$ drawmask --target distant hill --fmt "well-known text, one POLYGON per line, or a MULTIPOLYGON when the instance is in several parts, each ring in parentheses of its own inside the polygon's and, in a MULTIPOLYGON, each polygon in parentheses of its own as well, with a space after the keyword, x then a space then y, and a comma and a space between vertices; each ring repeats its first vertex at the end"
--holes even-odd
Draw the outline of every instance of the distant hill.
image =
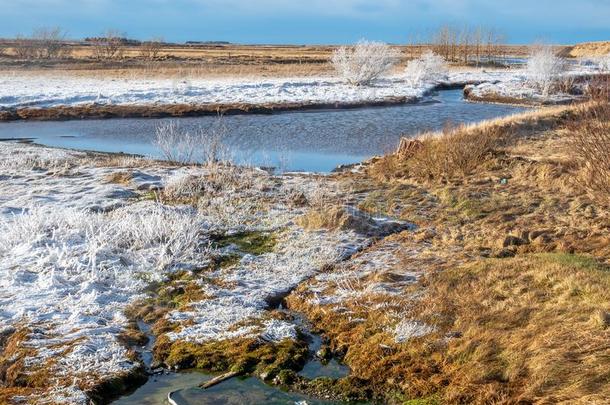
POLYGON ((188 45, 230 45, 231 43, 232 42, 224 41, 186 41, 185 44, 188 45))
POLYGON ((572 57, 595 57, 610 54, 610 41, 601 41, 597 42, 590 42, 577 44, 573 46, 567 47, 564 52, 565 52, 565 56, 572 57))

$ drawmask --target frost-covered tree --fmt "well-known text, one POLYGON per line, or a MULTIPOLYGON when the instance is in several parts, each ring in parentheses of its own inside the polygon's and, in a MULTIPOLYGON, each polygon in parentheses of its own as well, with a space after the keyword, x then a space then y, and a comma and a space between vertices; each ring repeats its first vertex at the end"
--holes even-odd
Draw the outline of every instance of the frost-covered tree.
POLYGON ((552 86, 559 77, 565 70, 565 61, 556 55, 552 47, 548 46, 538 46, 533 49, 527 63, 527 76, 529 83, 541 91, 544 96, 548 95, 552 86))
POLYGON ((340 76, 350 84, 359 86, 364 85, 369 85, 389 70, 396 64, 400 57, 400 52, 394 49, 385 43, 364 40, 360 40, 355 46, 349 47, 341 47, 334 51, 331 61, 334 67, 340 76))
POLYGON ((443 57, 429 50, 428 50, 419 57, 408 62, 405 72, 406 80, 414 87, 418 86, 427 81, 439 80, 446 75, 447 71, 446 62, 443 57))
POLYGON ((610 54, 607 54, 599 58, 598 62, 598 66, 601 72, 606 73, 610 73, 610 54))

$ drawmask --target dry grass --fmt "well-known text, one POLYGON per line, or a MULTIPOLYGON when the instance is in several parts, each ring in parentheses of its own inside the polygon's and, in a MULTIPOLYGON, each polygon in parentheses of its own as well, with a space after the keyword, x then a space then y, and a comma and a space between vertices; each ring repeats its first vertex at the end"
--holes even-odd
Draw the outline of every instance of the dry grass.
POLYGON ((566 48, 563 53, 567 56, 572 57, 595 57, 604 56, 610 53, 610 42, 606 41, 600 41, 598 42, 588 42, 575 45, 571 47, 566 48))
POLYGON ((592 109, 586 112, 583 119, 575 120, 569 127, 571 138, 572 150, 580 168, 578 184, 597 199, 602 205, 610 205, 610 104, 601 104, 598 108, 592 109))
MULTIPOLYGON (((497 120, 488 121, 472 125, 448 126, 441 132, 425 134, 417 138, 419 142, 417 148, 407 151, 400 148, 396 153, 377 160, 369 166, 369 175, 381 180, 410 177, 422 182, 447 182, 467 176, 486 164, 502 149, 516 142, 519 138, 535 132, 558 127, 566 123, 567 119, 579 112, 581 107, 570 106, 568 107, 552 107, 514 115, 497 120)), ((408 147, 414 143, 402 142, 401 145, 408 147)))
POLYGON ((112 183, 124 185, 129 185, 131 182, 133 178, 133 173, 129 171, 115 171, 105 177, 105 181, 109 183, 112 183))
MULTIPOLYGON (((29 71, 36 74, 48 71, 55 73, 64 71, 70 74, 108 78, 128 78, 154 77, 169 78, 265 77, 315 76, 335 74, 329 61, 336 46, 301 46, 229 45, 166 46, 161 48, 154 60, 142 56, 141 47, 125 47, 122 51, 123 56, 119 59, 101 60, 94 58, 94 46, 69 45, 70 59, 47 60, 43 62, 36 60, 29 60, 25 63, 14 61, 15 53, 10 44, 5 43, 5 54, 9 56, 0 59, 0 69, 10 73, 18 62, 18 74, 29 71)), ((430 46, 420 45, 392 47, 402 52, 402 60, 395 72, 402 72, 407 61, 420 56, 430 46)), ((501 54, 518 56, 527 54, 527 47, 519 46, 504 46, 501 54)))
MULTIPOLYGON (((347 262, 349 289, 338 304, 319 301, 342 287, 325 280, 311 280, 288 297, 288 307, 300 311, 329 338, 331 349, 343 356, 356 378, 363 379, 383 403, 477 403, 607 403, 610 399, 610 289, 610 238, 608 231, 610 212, 574 184, 578 171, 568 123, 585 120, 597 107, 594 103, 578 106, 551 108, 460 129, 468 144, 490 133, 499 139, 482 155, 479 145, 472 146, 479 163, 463 171, 460 163, 450 176, 434 178, 419 175, 408 163, 425 148, 426 139, 392 156, 370 162, 368 173, 351 179, 362 191, 361 208, 369 212, 391 215, 416 222, 418 228, 382 240, 347 262), (391 332, 398 319, 435 327, 435 332, 399 344, 391 332), (417 283, 404 283, 405 276, 422 275, 417 283), (393 255, 386 257, 387 246, 393 246, 393 255)), ((454 139, 451 134, 436 143, 454 139)), ((444 158, 456 152, 447 149, 444 158)))
POLYGON ((432 275, 429 280, 429 292, 418 310, 422 318, 433 320, 442 332, 458 331, 462 337, 450 341, 440 352, 442 356, 441 371, 451 383, 441 390, 447 403, 488 403, 492 402, 555 403, 564 401, 572 403, 607 403, 610 399, 610 367, 608 369, 610 328, 606 321, 610 303, 610 274, 607 267, 600 266, 591 258, 562 254, 525 256, 506 260, 491 260, 432 275))
POLYGON ((305 229, 312 230, 319 230, 323 229, 330 230, 345 230, 352 229, 360 232, 365 233, 374 225, 371 219, 364 215, 350 211, 345 207, 337 205, 330 205, 332 206, 316 208, 309 211, 304 215, 296 219, 296 223, 305 229))

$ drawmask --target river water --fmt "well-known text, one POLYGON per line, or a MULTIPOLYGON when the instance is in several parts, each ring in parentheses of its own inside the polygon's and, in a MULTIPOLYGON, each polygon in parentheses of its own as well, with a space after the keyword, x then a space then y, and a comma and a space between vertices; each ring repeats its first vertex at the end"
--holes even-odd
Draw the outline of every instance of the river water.
MULTIPOLYGON (((270 115, 247 115, 227 116, 222 119, 222 125, 225 129, 222 141, 230 151, 234 162, 266 166, 273 166, 285 170, 328 172, 339 165, 359 162, 372 156, 392 151, 403 135, 415 135, 422 132, 439 129, 448 123, 467 123, 504 116, 523 111, 522 107, 465 102, 461 90, 443 90, 435 94, 427 101, 419 104, 345 110, 315 111, 281 113, 270 115)), ((0 124, 0 139, 23 138, 45 145, 77 149, 137 154, 160 158, 163 153, 153 145, 156 127, 170 119, 110 119, 98 120, 39 122, 13 122, 0 124)), ((182 130, 194 133, 198 130, 218 126, 218 117, 196 117, 175 119, 182 130)))

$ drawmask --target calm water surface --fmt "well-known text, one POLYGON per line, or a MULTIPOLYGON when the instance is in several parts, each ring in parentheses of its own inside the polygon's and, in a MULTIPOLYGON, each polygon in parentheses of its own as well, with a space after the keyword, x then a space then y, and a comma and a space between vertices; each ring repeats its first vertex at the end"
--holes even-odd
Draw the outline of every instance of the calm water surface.
MULTIPOLYGON (((414 105, 327 111, 295 112, 270 115, 244 115, 223 117, 223 124, 228 130, 222 142, 229 147, 237 162, 280 167, 289 170, 316 171, 327 172, 339 165, 359 162, 372 156, 393 150, 402 135, 414 135, 421 132, 442 128, 447 122, 458 123, 468 123, 513 114, 524 110, 519 107, 464 102, 461 90, 439 91, 430 102, 414 105)), ((46 145, 95 151, 132 153, 155 157, 162 157, 161 153, 153 144, 155 129, 160 123, 169 119, 111 119, 55 122, 16 122, 0 124, 0 139, 15 138, 32 138, 34 142, 46 145)), ((217 117, 177 118, 181 129, 195 131, 200 128, 208 128, 217 124, 217 117)))

